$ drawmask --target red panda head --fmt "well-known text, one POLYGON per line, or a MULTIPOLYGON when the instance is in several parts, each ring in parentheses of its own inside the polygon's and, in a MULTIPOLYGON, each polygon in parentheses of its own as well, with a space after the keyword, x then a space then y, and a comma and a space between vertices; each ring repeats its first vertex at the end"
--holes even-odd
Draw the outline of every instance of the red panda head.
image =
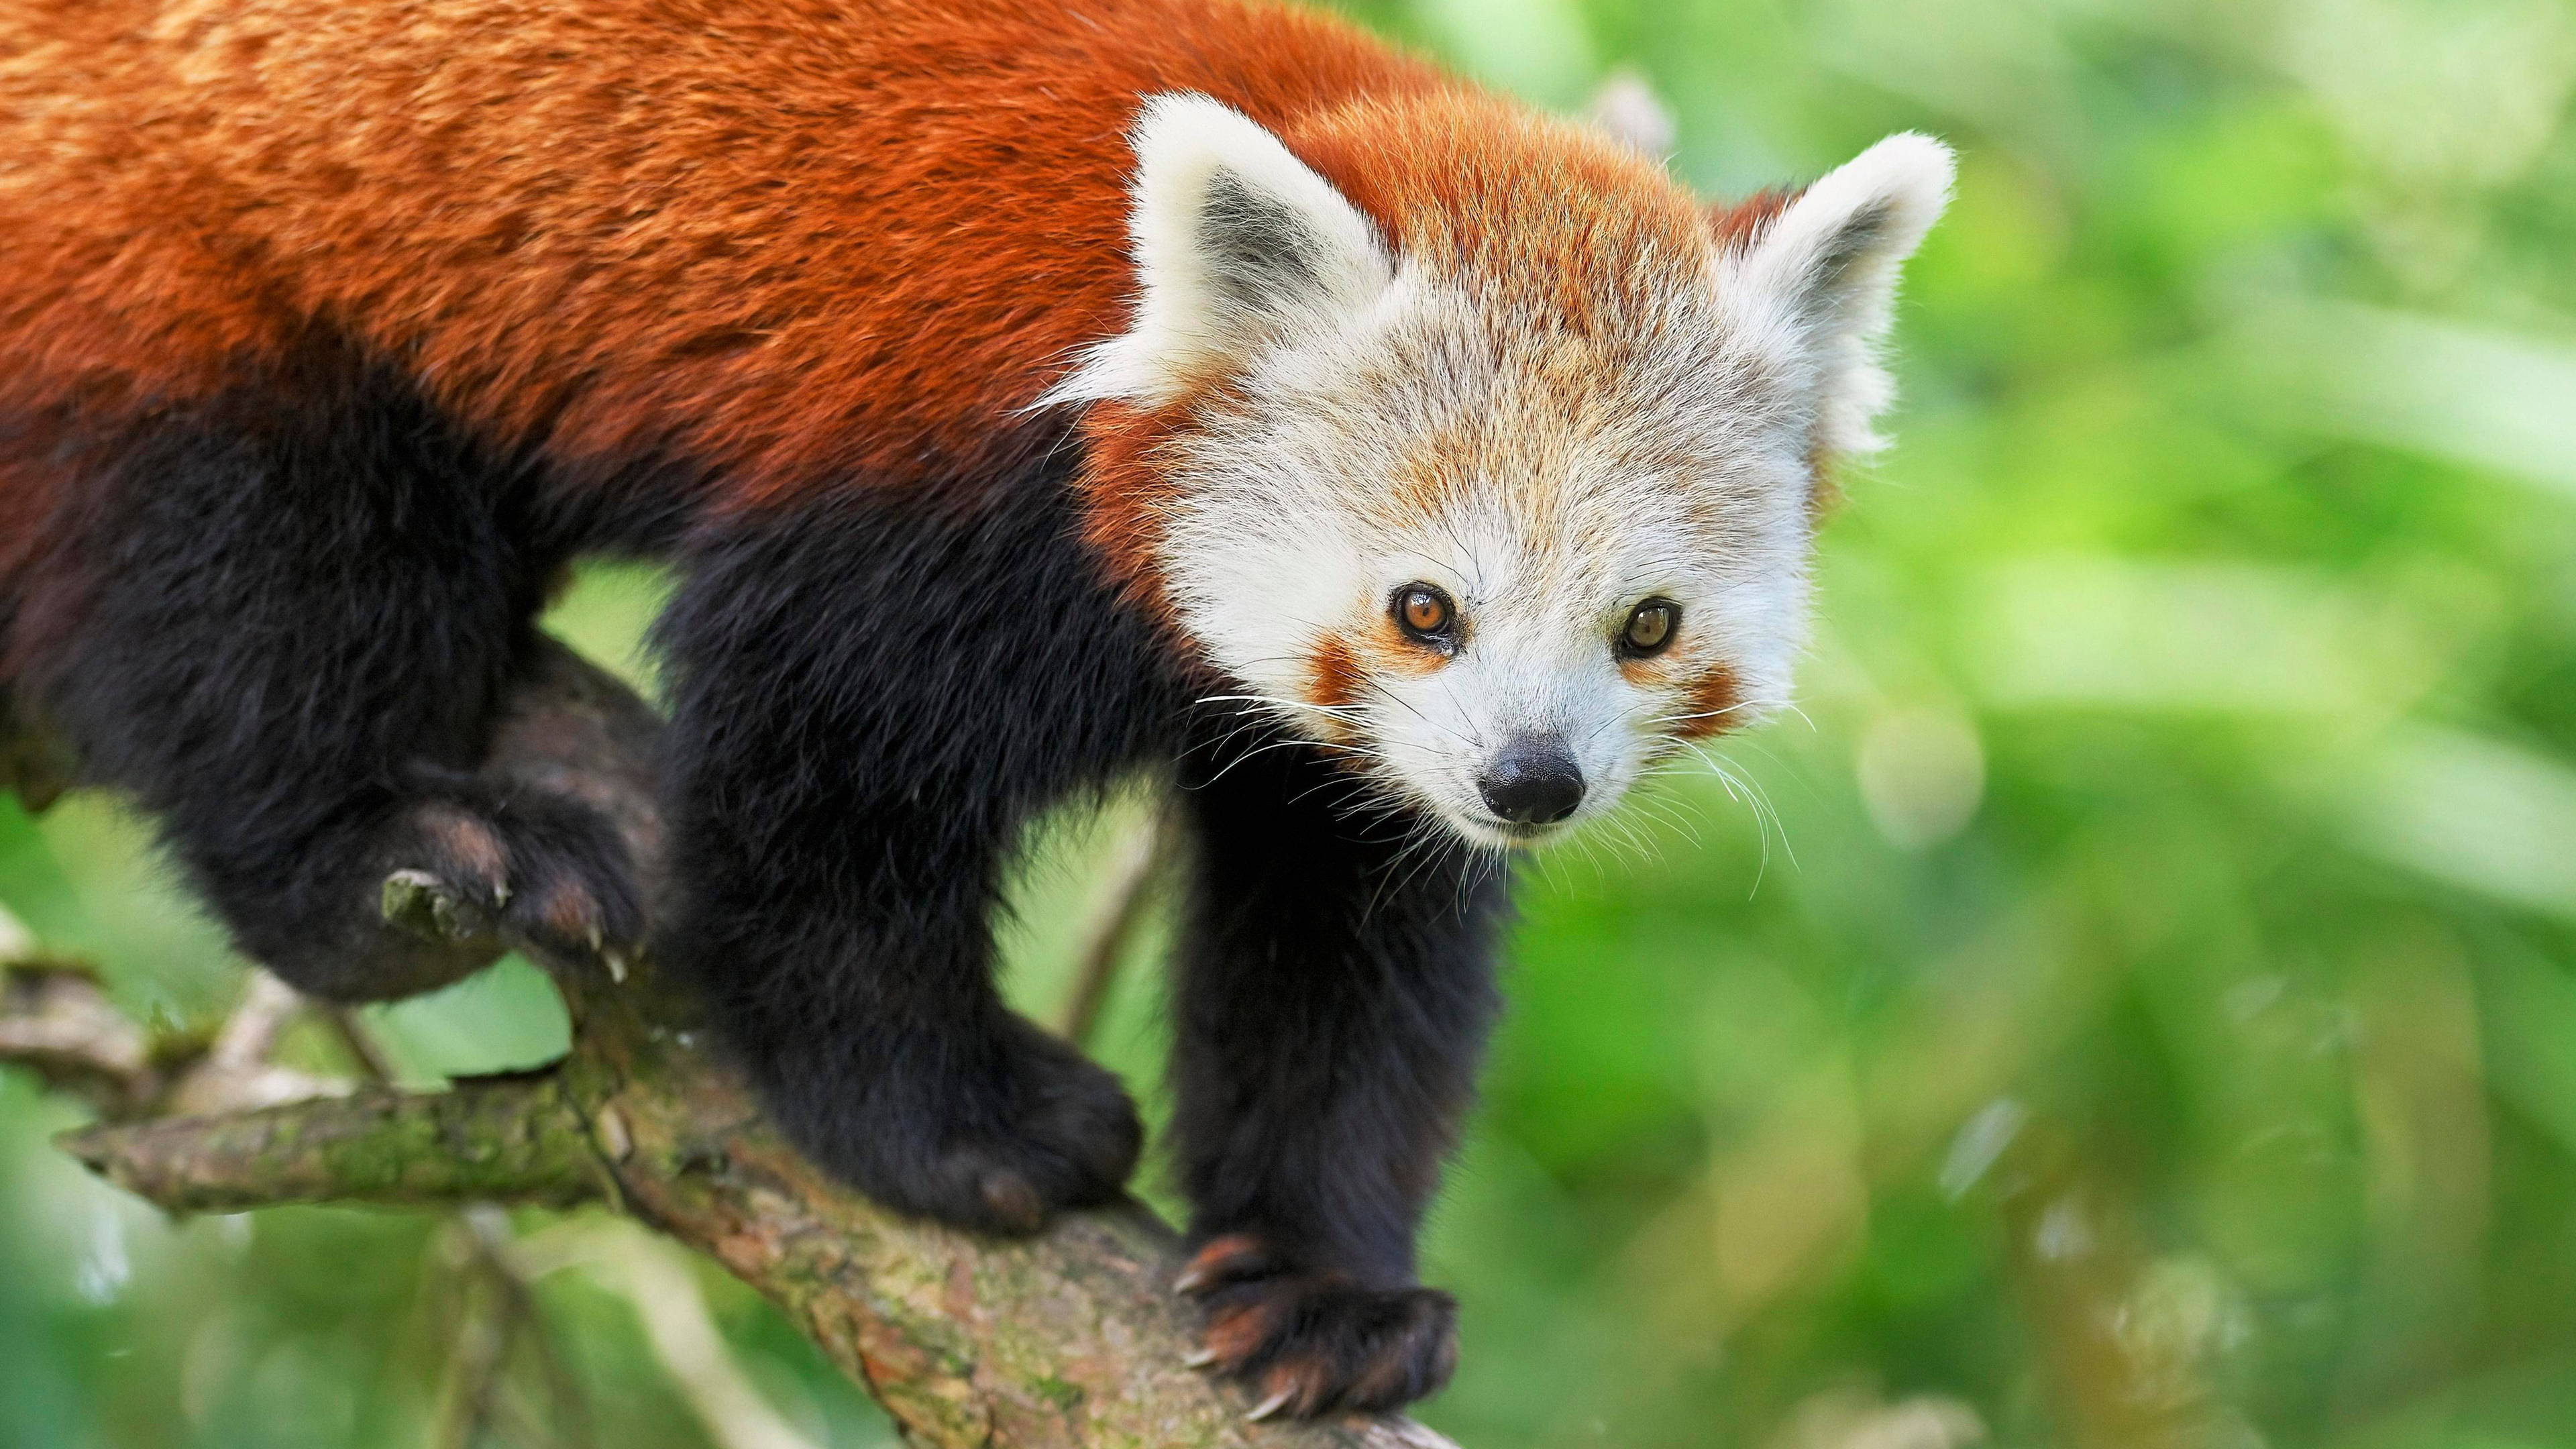
POLYGON ((1948 150, 1921 135, 1892 136, 1791 199, 1714 221, 1653 165, 1577 127, 1459 95, 1357 104, 1277 134, 1202 95, 1152 99, 1135 127, 1132 235, 1139 294, 1129 330, 1097 346, 1051 397, 1093 404, 1095 523, 1212 665, 1244 687, 1225 695, 1339 751, 1392 797, 1431 810, 1471 842, 1523 844, 1608 810, 1642 774, 1698 737, 1758 718, 1783 704, 1805 629, 1813 506, 1825 460, 1878 445, 1870 424, 1890 395, 1875 359, 1899 266, 1943 207, 1953 171, 1948 150))

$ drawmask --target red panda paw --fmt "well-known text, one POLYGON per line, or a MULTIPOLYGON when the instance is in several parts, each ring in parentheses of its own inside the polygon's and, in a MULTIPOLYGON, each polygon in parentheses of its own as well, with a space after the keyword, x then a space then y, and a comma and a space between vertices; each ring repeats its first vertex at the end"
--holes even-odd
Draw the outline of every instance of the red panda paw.
POLYGON ((1456 1365, 1455 1300, 1445 1293, 1424 1287, 1369 1288, 1339 1274, 1301 1269, 1277 1258, 1255 1234, 1234 1234, 1211 1240, 1193 1258, 1176 1286, 1200 1303, 1204 1316, 1201 1349, 1190 1362, 1244 1383, 1256 1402, 1248 1415, 1255 1419, 1387 1412, 1436 1392, 1446 1384, 1456 1365))
POLYGON ((1008 1029, 1014 1041, 1010 1074, 1015 1117, 1007 1131, 960 1134, 949 1142, 927 1174, 902 1195, 931 1216, 970 1229, 1007 1236, 1033 1234, 1059 1209, 1107 1204, 1120 1198, 1142 1148, 1143 1131, 1136 1109, 1115 1075, 1087 1060, 1072 1047, 1013 1016, 1008 1029))
POLYGON ((396 826, 382 908, 388 922, 426 939, 461 943, 491 939, 530 947, 561 964, 597 962, 620 976, 640 948, 646 930, 631 859, 605 819, 576 802, 524 792, 482 800, 435 799, 413 807, 396 826))

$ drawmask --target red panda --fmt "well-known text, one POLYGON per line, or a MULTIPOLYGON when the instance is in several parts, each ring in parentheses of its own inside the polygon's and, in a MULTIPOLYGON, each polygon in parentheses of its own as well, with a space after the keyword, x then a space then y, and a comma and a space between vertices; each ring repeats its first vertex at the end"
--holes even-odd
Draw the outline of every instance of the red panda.
POLYGON ((246 951, 308 991, 367 999, 434 986, 475 962, 374 952, 364 884, 401 865, 435 869, 560 956, 650 944, 696 986, 787 1131, 832 1171, 902 1210, 1004 1233, 1120 1192, 1140 1145, 1136 1115, 1113 1078, 999 1004, 990 925, 1009 852, 1038 811, 1136 771, 1163 771, 1195 845, 1176 985, 1177 1128, 1210 1365, 1253 1384, 1266 1414, 1388 1408, 1436 1390, 1454 1363, 1453 1303, 1415 1279, 1413 1237, 1463 1113, 1488 1022, 1509 851, 1597 818, 1656 762, 1780 704, 1802 627, 1813 507, 1829 460, 1871 446, 1894 273, 1944 204, 1951 161, 1935 141, 1898 135, 1804 190, 1709 212, 1644 156, 1451 78, 1332 19, 1233 0, 105 0, 0 0, 0 690, 76 745, 86 780, 132 794, 246 951), (472 773, 556 569, 596 551, 670 558, 683 581, 656 634, 669 671, 672 919, 648 919, 617 840, 581 801, 492 786, 472 773))

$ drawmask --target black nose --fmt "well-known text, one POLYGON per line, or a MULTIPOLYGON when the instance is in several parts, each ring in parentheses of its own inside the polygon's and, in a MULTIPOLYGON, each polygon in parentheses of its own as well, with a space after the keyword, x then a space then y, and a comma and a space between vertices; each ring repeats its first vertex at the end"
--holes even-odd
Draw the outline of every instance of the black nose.
POLYGON ((1524 737, 1510 741, 1478 781, 1483 800, 1497 815, 1514 824, 1555 824, 1573 814, 1583 799, 1585 785, 1581 771, 1561 741, 1552 738, 1524 737))

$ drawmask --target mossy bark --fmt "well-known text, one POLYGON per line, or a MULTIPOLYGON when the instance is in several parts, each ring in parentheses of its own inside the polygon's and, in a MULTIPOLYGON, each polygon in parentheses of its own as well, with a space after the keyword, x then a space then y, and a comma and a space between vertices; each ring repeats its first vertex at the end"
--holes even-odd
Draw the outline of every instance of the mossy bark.
POLYGON ((603 1196, 603 1178, 556 1077, 468 1083, 435 1095, 403 1095, 380 1089, 250 1111, 105 1124, 64 1133, 57 1144, 110 1181, 175 1212, 231 1211, 290 1203, 325 1202, 411 1206, 495 1200, 563 1208, 603 1196))

